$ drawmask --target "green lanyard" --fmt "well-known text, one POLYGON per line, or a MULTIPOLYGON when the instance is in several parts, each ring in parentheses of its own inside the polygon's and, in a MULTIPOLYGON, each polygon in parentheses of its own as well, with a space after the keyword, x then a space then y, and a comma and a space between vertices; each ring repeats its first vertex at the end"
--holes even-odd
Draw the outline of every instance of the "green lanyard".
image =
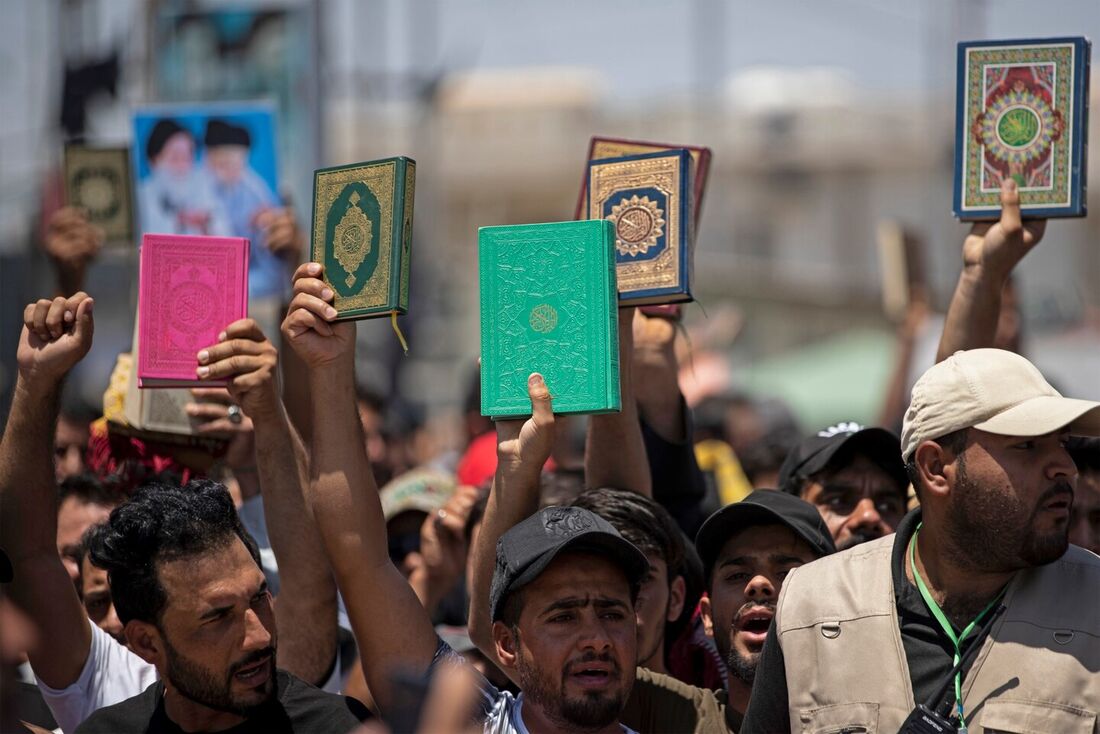
MULTIPOLYGON (((954 649, 953 666, 958 664, 961 656, 960 644, 974 629, 981 618, 985 616, 1001 598, 1003 591, 999 594, 956 636, 954 628, 932 596, 919 573, 915 560, 915 551, 916 539, 922 524, 918 524, 909 546, 909 554, 912 571, 921 595, 929 609, 952 644, 954 649)), ((959 733, 965 734, 967 730, 964 718, 964 710, 962 694, 962 672, 958 671, 955 676, 955 691, 959 724, 959 733)))

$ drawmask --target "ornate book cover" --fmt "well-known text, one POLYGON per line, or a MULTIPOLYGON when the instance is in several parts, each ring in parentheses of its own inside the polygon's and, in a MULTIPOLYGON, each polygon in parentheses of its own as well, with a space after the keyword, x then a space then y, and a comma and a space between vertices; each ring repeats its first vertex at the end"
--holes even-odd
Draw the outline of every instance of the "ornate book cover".
POLYGON ((479 229, 479 265, 481 332, 481 413, 496 418, 523 416, 531 413, 526 380, 532 371, 542 374, 550 391, 555 413, 598 413, 619 411, 618 318, 612 224, 602 220, 487 227, 479 229))
POLYGON ((242 238, 144 234, 141 248, 138 315, 138 388, 164 387, 225 386, 225 381, 199 381, 196 374, 198 350, 216 343, 218 334, 231 323, 247 316, 249 240, 242 238))
POLYGON ((1018 184, 1024 217, 1077 217, 1086 215, 1086 162, 1090 42, 1081 36, 1063 38, 965 42, 958 44, 958 67, 954 196, 954 214, 963 221, 999 218, 1001 182, 1011 176, 1018 184))
POLYGON ((64 149, 64 178, 65 198, 68 205, 84 209, 91 224, 101 227, 104 231, 106 244, 130 246, 134 236, 131 179, 129 153, 128 148, 94 148, 82 145, 70 144, 64 149))
POLYGON ((336 294, 334 306, 338 312, 338 320, 357 319, 407 313, 409 302, 409 279, 415 182, 415 161, 404 156, 323 169, 315 171, 312 246, 312 259, 325 265, 324 278, 336 294))
POLYGON ((688 150, 678 150, 593 161, 589 163, 587 218, 607 220, 614 225, 618 291, 623 305, 665 304, 692 300, 691 288, 693 247, 691 209, 692 159, 688 150))
MULTIPOLYGON (((690 152, 694 167, 694 175, 692 179, 692 194, 693 198, 692 213, 693 233, 698 231, 699 222, 712 153, 710 148, 698 146, 666 144, 595 136, 591 139, 588 154, 588 161, 616 158, 639 154, 663 152, 680 149, 684 149, 690 152)), ((587 207, 587 167, 581 182, 581 189, 576 208, 574 218, 579 219, 584 218, 587 207)))

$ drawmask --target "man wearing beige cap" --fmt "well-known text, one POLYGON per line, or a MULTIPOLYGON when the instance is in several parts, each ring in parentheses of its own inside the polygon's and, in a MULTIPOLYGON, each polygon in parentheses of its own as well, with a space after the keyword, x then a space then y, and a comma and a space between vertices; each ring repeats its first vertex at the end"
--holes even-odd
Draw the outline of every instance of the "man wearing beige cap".
POLYGON ((1100 557, 1068 543, 1069 517, 1078 472, 1064 446, 1069 434, 1100 435, 1100 403, 1063 398, 1024 357, 998 349, 959 351, 927 371, 916 383, 903 425, 902 456, 922 506, 904 518, 895 533, 796 569, 787 577, 763 652, 742 733, 789 731, 971 731, 1097 732, 1100 719, 1100 557))

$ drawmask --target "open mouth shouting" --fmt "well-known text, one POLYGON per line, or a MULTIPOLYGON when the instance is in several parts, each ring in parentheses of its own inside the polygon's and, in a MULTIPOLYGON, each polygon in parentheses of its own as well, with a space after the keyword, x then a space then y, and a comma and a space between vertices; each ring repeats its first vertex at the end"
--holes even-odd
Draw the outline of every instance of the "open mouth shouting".
POLYGON ((257 687, 265 684, 269 679, 271 675, 273 666, 271 665, 273 658, 272 654, 268 654, 258 661, 251 662, 246 665, 239 667, 233 675, 234 680, 248 687, 257 687))
POLYGON ((758 651, 763 645, 774 614, 774 607, 769 605, 750 604, 741 608, 733 622, 734 636, 742 641, 745 646, 758 651))
POLYGON ((618 678, 618 667, 612 660, 598 660, 594 659, 573 663, 568 666, 566 676, 580 688, 587 691, 596 691, 605 690, 614 685, 618 678))

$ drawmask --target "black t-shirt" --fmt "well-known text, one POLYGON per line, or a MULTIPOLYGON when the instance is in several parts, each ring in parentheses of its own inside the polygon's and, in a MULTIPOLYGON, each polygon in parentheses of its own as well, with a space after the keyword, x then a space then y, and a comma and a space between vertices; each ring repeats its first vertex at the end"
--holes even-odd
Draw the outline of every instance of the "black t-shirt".
MULTIPOLYGON (((905 516, 898 526, 892 550, 891 567, 895 597, 902 641, 915 701, 923 704, 942 685, 953 666, 954 647, 929 610, 916 587, 908 581, 905 571, 905 558, 910 540, 921 518, 920 510, 916 509, 905 516)), ((773 624, 769 630, 758 665, 750 705, 741 729, 741 734, 790 730, 785 664, 773 624)), ((962 641, 961 652, 963 656, 977 636, 972 634, 962 641)), ((954 687, 949 685, 943 699, 954 700, 954 687)), ((962 667, 964 680, 972 660, 962 667)), ((987 616, 983 616, 974 629, 980 629, 987 616)))
MULTIPOLYGON (((349 731, 370 716, 369 711, 357 700, 324 692, 285 671, 278 670, 276 674, 277 697, 246 721, 218 734, 280 734, 324 732, 338 734, 349 731)), ((164 707, 164 685, 159 681, 140 694, 115 705, 97 710, 76 729, 76 734, 118 734, 122 732, 156 734, 184 734, 183 730, 167 717, 164 707)))

